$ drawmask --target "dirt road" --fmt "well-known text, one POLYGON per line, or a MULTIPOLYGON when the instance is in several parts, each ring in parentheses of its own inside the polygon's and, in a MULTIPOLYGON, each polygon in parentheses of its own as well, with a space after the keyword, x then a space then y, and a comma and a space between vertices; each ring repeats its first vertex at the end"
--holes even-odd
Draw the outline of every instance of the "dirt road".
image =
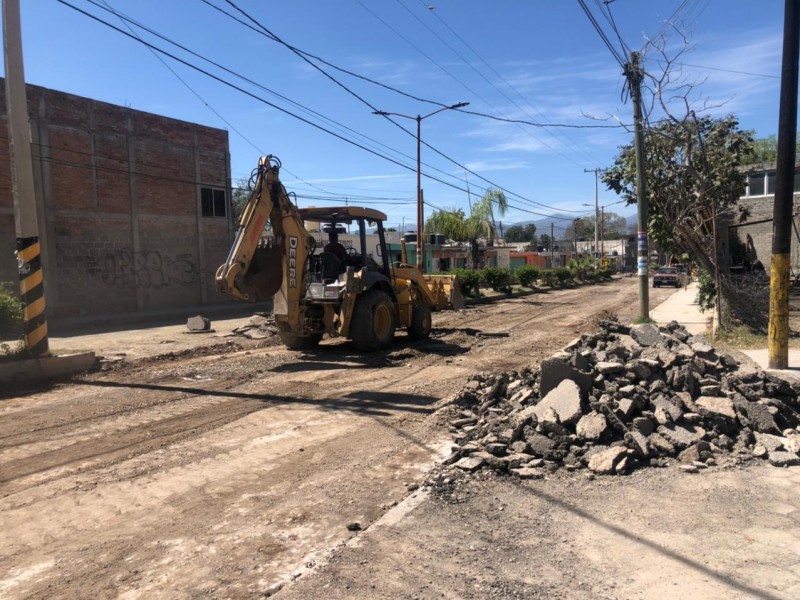
MULTIPOLYGON (((348 342, 331 341, 312 353, 290 352, 270 342, 242 342, 137 361, 46 389, 19 391, 0 402, 0 526, 5 540, 0 547, 0 597, 21 598, 195 598, 253 598, 272 593, 307 571, 296 584, 284 586, 279 595, 302 598, 315 594, 339 597, 441 597, 444 587, 398 584, 393 592, 337 586, 338 575, 325 579, 338 558, 344 558, 365 529, 380 519, 414 524, 415 514, 431 521, 423 531, 450 533, 435 552, 424 552, 425 538, 397 539, 384 550, 408 557, 415 580, 426 560, 441 562, 460 527, 471 527, 414 490, 435 457, 448 449, 448 430, 432 412, 437 402, 456 392, 473 372, 519 369, 534 364, 592 325, 598 313, 608 310, 628 319, 636 315, 636 279, 624 279, 608 284, 541 294, 435 315, 433 339, 423 343, 406 342, 402 335, 391 351, 363 357, 353 353, 348 342), (427 505, 411 512, 415 502, 427 505)), ((493 483, 464 492, 482 499, 473 505, 477 519, 492 503, 493 483)), ((499 597, 543 597, 513 586, 494 594, 499 597)), ((482 592, 455 586, 451 597, 488 597, 482 592)), ((512 535, 496 549, 514 554, 512 535)), ((653 304, 672 291, 652 290, 653 304)), ((561 535, 550 525, 540 535, 561 535)), ((482 521, 469 536, 491 525, 482 521)), ((496 552, 483 541, 481 553, 496 552)), ((618 484, 603 482, 597 490, 618 484)), ((459 562, 447 568, 457 574, 459 562)))

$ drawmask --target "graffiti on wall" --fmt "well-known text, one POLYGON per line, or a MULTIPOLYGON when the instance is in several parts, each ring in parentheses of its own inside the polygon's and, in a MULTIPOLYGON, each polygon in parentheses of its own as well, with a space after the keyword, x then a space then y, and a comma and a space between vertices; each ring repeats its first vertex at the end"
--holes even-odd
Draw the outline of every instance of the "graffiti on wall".
POLYGON ((200 278, 200 272, 190 254, 181 254, 173 256, 156 251, 147 251, 133 252, 129 247, 108 251, 90 258, 89 272, 98 276, 107 285, 128 285, 132 283, 137 287, 145 289, 159 289, 174 286, 189 286, 196 283, 200 278))

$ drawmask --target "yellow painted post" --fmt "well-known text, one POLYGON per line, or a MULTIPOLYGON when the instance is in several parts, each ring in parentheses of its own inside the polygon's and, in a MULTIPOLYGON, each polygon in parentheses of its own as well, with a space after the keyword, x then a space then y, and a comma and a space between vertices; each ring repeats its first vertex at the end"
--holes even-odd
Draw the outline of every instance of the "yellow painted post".
POLYGON ((6 69, 6 92, 12 179, 12 193, 14 201, 17 257, 21 296, 23 307, 23 330, 26 349, 34 356, 41 357, 49 354, 41 255, 36 211, 29 126, 22 54, 19 0, 3 0, 4 61, 6 69))
POLYGON ((798 72, 798 63, 800 59, 800 4, 795 0, 785 0, 785 7, 777 154, 775 194, 773 212, 773 230, 770 293, 770 308, 768 338, 768 366, 772 369, 788 369, 788 342, 789 288, 791 241, 791 228, 793 220, 793 193, 796 151, 798 72))
POLYGON ((789 295, 790 267, 790 254, 773 254, 771 264, 770 291, 770 314, 768 332, 768 359, 770 368, 781 369, 788 369, 789 295))

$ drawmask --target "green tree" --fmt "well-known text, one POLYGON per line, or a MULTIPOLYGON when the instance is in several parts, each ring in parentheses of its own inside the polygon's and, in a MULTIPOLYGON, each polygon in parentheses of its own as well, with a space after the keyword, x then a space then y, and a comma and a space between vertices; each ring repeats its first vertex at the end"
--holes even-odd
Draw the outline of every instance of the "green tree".
POLYGON ((506 242, 517 243, 521 243, 525 242, 532 243, 536 242, 536 226, 531 223, 524 225, 513 225, 506 230, 504 238, 505 238, 506 242))
POLYGON ((539 238, 540 245, 543 246, 546 251, 550 251, 552 244, 552 240, 549 234, 542 234, 539 238))
POLYGON ((239 219, 252 191, 251 179, 245 178, 240 178, 234 182, 232 189, 232 195, 231 199, 235 218, 239 219))
POLYGON ((496 232, 495 209, 501 217, 505 214, 508 208, 508 204, 505 195, 500 189, 490 188, 480 200, 472 205, 471 210, 468 216, 460 209, 445 211, 437 211, 425 222, 424 233, 442 233, 454 240, 470 243, 473 266, 477 267, 480 263, 480 248, 478 240, 483 237, 492 243, 497 236, 496 232))
MULTIPOLYGON (((746 152, 743 160, 744 164, 753 165, 768 163, 777 163, 777 138, 775 133, 767 137, 754 139, 750 150, 746 152)), ((798 158, 800 158, 800 144, 796 143, 796 150, 798 158)))
MULTIPOLYGON (((714 212, 741 219, 746 217, 746 212, 738 206, 738 198, 745 185, 745 173, 740 169, 752 148, 753 139, 750 132, 739 130, 737 119, 732 115, 719 119, 691 116, 684 121, 668 120, 646 131, 645 137, 647 186, 649 201, 648 232, 651 240, 660 248, 673 253, 688 253, 708 272, 713 273, 719 264, 713 238, 714 212)), ((637 203, 635 154, 633 144, 623 146, 613 165, 603 176, 604 183, 630 203, 637 203)), ((722 295, 735 302, 735 287, 728 283, 722 286, 722 295)))
POLYGON ((603 227, 603 238, 605 239, 614 240, 623 238, 626 236, 627 224, 627 220, 623 217, 615 213, 605 211, 602 219, 603 227))
POLYGON ((594 240, 595 222, 594 216, 591 217, 581 217, 574 219, 571 225, 566 228, 565 235, 565 239, 576 239, 581 238, 594 240))

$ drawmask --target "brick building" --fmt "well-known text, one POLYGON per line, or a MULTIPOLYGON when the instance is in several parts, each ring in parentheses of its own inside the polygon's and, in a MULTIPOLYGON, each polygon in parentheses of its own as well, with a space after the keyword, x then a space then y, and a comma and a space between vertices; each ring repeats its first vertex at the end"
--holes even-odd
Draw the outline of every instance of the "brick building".
MULTIPOLYGON (((772 224, 774 202, 776 170, 775 165, 765 164, 756 168, 748 177, 745 191, 739 200, 739 204, 747 208, 750 214, 745 224, 728 223, 728 241, 732 269, 750 268, 757 260, 764 266, 765 270, 769 272, 771 262, 773 223, 772 224)), ((790 263, 793 270, 797 272, 800 265, 800 220, 795 209, 794 223, 791 246, 790 263)), ((794 207, 800 206, 800 168, 796 168, 794 178, 794 207)))
MULTIPOLYGON (((37 207, 49 319, 57 320, 78 317, 150 312, 226 302, 214 289, 214 272, 227 256, 233 233, 233 220, 230 209, 230 162, 227 132, 31 85, 27 86, 37 207)), ((0 156, 6 157, 0 165, 0 281, 16 281, 15 234, 4 85, 0 78, 0 156)))

